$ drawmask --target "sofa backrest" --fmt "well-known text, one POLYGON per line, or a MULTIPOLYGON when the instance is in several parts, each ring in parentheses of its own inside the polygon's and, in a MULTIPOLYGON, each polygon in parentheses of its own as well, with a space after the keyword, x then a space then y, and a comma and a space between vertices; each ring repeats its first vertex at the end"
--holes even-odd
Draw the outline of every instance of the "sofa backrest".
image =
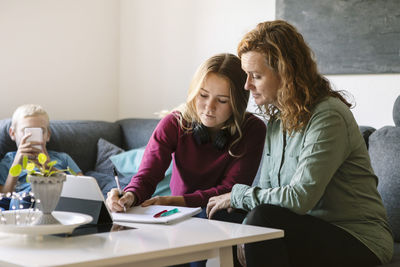
POLYGON ((97 143, 100 137, 118 146, 122 146, 122 141, 121 128, 117 123, 101 121, 77 120, 73 121, 63 120, 59 121, 51 121, 50 126, 52 133, 52 135, 47 147, 52 150, 66 152, 75 160, 83 172, 94 169, 97 157, 97 143))
POLYGON ((116 122, 121 126, 123 143, 122 146, 123 149, 128 150, 142 147, 146 146, 153 132, 157 125, 160 120, 158 119, 140 119, 134 118, 136 119, 123 119, 116 122))
MULTIPOLYGON (((48 149, 69 154, 83 171, 93 170, 96 162, 97 154, 97 142, 100 137, 118 146, 122 146, 122 137, 120 125, 116 123, 101 121, 75 120, 50 120, 51 138, 47 146, 48 149)), ((0 157, 2 158, 7 152, 17 150, 15 143, 10 138, 8 132, 11 123, 10 119, 0 120, 0 157)))
POLYGON ((369 126, 359 126, 359 128, 364 140, 368 150, 369 146, 369 136, 375 131, 377 130, 373 127, 369 126))
POLYGON ((378 190, 382 197, 383 203, 387 211, 389 222, 393 231, 395 241, 400 243, 400 95, 396 101, 393 110, 393 118, 396 126, 386 126, 372 133, 369 138, 369 152, 371 159, 372 166, 378 178, 378 190))
POLYGON ((11 124, 11 119, 2 119, 4 120, 0 120, 0 159, 2 159, 6 153, 10 151, 14 151, 17 149, 14 141, 12 141, 9 135, 9 128, 11 124))

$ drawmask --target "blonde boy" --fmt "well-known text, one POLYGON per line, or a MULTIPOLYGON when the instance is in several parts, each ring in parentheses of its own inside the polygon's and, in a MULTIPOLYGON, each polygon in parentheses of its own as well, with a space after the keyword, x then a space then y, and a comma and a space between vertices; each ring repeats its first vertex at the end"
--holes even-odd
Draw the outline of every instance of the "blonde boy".
MULTIPOLYGON (((16 164, 21 164, 22 160, 25 155, 34 160, 40 152, 45 153, 50 161, 57 160, 56 169, 65 169, 69 167, 79 174, 81 174, 81 170, 68 154, 61 152, 56 152, 51 150, 47 150, 46 144, 50 139, 51 133, 49 125, 49 117, 46 111, 40 105, 30 104, 20 106, 16 109, 12 117, 12 121, 9 130, 9 134, 11 139, 16 142, 18 151, 8 152, 0 162, 0 193, 17 192, 21 194, 31 192, 30 184, 26 182, 26 171, 22 172, 19 176, 15 177, 9 174, 9 169, 16 164), (28 141, 32 134, 25 130, 29 128, 40 128, 42 132, 42 141, 28 141)), ((0 207, 4 209, 15 208, 20 208, 21 203, 17 206, 10 202, 10 198, 3 198, 0 202, 0 207)), ((30 199, 27 203, 22 202, 22 208, 30 204, 30 199)))

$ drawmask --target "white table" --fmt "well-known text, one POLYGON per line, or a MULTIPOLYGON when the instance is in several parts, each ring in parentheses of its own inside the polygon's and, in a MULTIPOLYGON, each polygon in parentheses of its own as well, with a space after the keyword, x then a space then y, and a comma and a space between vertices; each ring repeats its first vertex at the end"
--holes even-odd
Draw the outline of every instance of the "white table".
POLYGON ((196 218, 191 218, 173 225, 138 224, 134 223, 122 223, 128 226, 136 227, 137 229, 72 237, 45 236, 41 239, 23 236, 2 234, 0 238, 0 266, 129 266, 164 266, 200 260, 210 258, 219 257, 221 267, 233 266, 232 257, 232 246, 237 244, 253 242, 283 237, 283 230, 250 226, 196 218))

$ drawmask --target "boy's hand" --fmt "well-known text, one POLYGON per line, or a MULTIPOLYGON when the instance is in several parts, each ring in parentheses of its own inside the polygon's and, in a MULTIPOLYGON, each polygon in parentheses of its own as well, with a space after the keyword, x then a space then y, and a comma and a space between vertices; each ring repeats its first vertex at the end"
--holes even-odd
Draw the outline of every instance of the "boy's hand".
MULTIPOLYGON (((33 146, 35 145, 39 145, 43 148, 45 149, 43 142, 39 142, 35 141, 28 142, 27 140, 31 135, 31 133, 28 133, 22 138, 17 151, 16 155, 14 159, 13 165, 20 164, 22 164, 23 160, 23 157, 26 156, 30 159, 35 159, 40 152, 42 152, 43 151, 37 148, 33 146)), ((46 153, 47 155, 47 151, 46 149, 46 153)))

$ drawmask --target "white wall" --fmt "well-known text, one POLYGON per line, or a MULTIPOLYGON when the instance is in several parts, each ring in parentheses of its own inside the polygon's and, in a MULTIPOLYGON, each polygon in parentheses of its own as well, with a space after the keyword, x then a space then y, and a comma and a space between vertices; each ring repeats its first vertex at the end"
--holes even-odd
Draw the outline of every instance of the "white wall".
MULTIPOLYGON (((269 0, 100 0, 0 0, 0 119, 9 117, 17 106, 24 103, 40 103, 48 110, 52 119, 87 119, 110 120, 131 117, 155 117, 154 113, 163 109, 170 109, 184 101, 190 80, 198 65, 213 54, 221 52, 236 53, 236 47, 243 34, 254 27, 258 22, 275 19, 275 0, 269 0)), ((353 110, 358 123, 378 128, 385 125, 393 125, 392 108, 395 99, 400 93, 400 74, 386 75, 333 75, 327 76, 338 89, 347 90, 354 95, 357 106, 353 110)))
POLYGON ((0 118, 10 117, 17 106, 26 103, 38 103, 43 105, 49 112, 51 119, 91 119, 114 120, 118 117, 119 47, 119 1, 103 0, 14 0, 0 0, 0 118))
MULTIPOLYGON (((154 113, 163 109, 169 109, 177 105, 185 100, 187 88, 191 78, 198 65, 207 58, 215 53, 224 52, 236 53, 236 46, 243 34, 254 27, 258 22, 275 19, 275 1, 252 0, 248 1, 210 0, 197 1, 179 0, 121 0, 121 29, 120 102, 119 117, 155 117, 154 113)), ((393 103, 400 92, 400 75, 395 73, 390 75, 331 75, 327 76, 337 90, 347 90, 354 98, 355 106, 352 110, 359 124, 368 125, 379 128, 385 125, 393 125, 392 114, 393 103)), ((254 110, 254 101, 250 101, 249 109, 254 110)))
POLYGON ((120 93, 120 102, 119 117, 155 117, 154 113, 164 109, 170 109, 185 101, 188 87, 191 79, 198 65, 211 56, 217 53, 226 52, 236 53, 236 46, 243 35, 261 21, 273 19, 275 12, 275 0, 261 0, 204 0, 200 1, 194 0, 121 0, 121 4, 120 93))
MULTIPOLYGON (((335 90, 346 90, 347 98, 353 105, 351 110, 358 124, 366 126, 371 126, 377 129, 387 125, 394 125, 392 113, 393 109, 393 105, 397 97, 400 96, 400 74, 378 74, 374 75, 330 75, 326 76, 335 90)), ((253 111, 256 109, 256 105, 252 99, 250 99, 248 110, 253 111)))
POLYGON ((331 75, 327 76, 336 90, 346 90, 353 96, 354 100, 355 106, 352 110, 355 117, 359 125, 367 125, 375 127, 377 129, 387 125, 394 125, 392 113, 393 109, 393 105, 396 99, 400 94, 400 74, 379 74, 374 75, 331 75))

